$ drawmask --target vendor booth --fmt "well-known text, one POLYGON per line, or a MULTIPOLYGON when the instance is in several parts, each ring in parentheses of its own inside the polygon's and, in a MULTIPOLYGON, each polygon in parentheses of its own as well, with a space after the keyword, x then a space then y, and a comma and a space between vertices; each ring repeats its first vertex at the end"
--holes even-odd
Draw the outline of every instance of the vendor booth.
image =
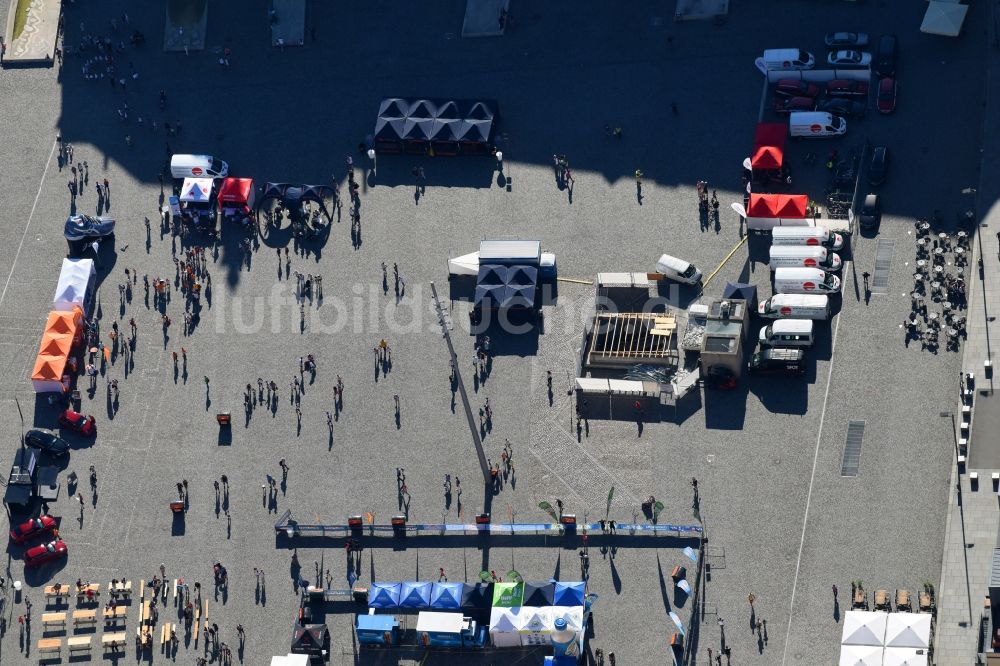
POLYGON ((520 607, 501 607, 495 606, 491 612, 489 633, 493 645, 498 648, 518 647, 522 644, 519 632, 524 622, 525 618, 520 607))
POLYGON ((185 178, 182 187, 179 199, 182 219, 199 224, 207 224, 210 220, 214 222, 215 214, 215 201, 213 196, 214 180, 210 178, 185 178))
POLYGON ((292 654, 301 655, 306 655, 312 658, 322 658, 328 654, 330 641, 327 626, 323 624, 297 624, 293 628, 293 635, 290 650, 292 654))
POLYGON ((430 607, 431 588, 432 584, 429 582, 421 582, 411 581, 402 583, 399 600, 399 605, 401 608, 420 609, 426 609, 430 607))
POLYGON ((225 218, 234 218, 241 221, 248 220, 253 215, 255 200, 255 190, 253 178, 238 178, 230 177, 223 180, 218 192, 217 201, 222 213, 225 218))
POLYGON ((396 609, 399 605, 401 587, 401 583, 373 582, 369 592, 369 608, 382 609, 396 609))
POLYGON ((784 161, 784 151, 786 138, 788 133, 787 124, 783 123, 759 123, 756 128, 752 153, 750 161, 753 178, 756 183, 763 183, 773 181, 786 184, 790 183, 790 172, 784 161))
POLYGON ((457 609, 461 608, 462 595, 463 591, 463 584, 455 582, 437 582, 432 585, 430 600, 430 608, 442 610, 448 609, 457 609))
POLYGON ((393 645, 398 644, 400 627, 398 619, 394 616, 388 615, 376 615, 372 614, 364 615, 359 614, 356 618, 355 630, 359 643, 373 645, 393 645))
POLYGON ((486 629, 477 625, 475 621, 458 613, 424 611, 419 613, 416 628, 418 640, 424 646, 476 648, 484 646, 486 639, 486 629))
POLYGON ((96 269, 93 259, 64 259, 55 294, 53 300, 53 311, 72 312, 74 308, 79 307, 85 315, 89 315, 96 287, 96 269))
POLYGON ((740 214, 746 218, 747 229, 753 231, 769 231, 777 226, 809 226, 813 223, 809 216, 809 199, 806 195, 768 194, 750 193, 745 211, 741 210, 740 214))
POLYGON ((920 28, 920 32, 944 36, 957 37, 961 32, 969 6, 955 1, 947 1, 931 0, 928 4, 924 18, 920 28))
POLYGON ((33 387, 36 393, 56 392, 65 392, 69 390, 73 379, 77 372, 77 367, 73 352, 83 339, 83 310, 75 305, 73 310, 68 312, 50 312, 31 377, 33 387))
POLYGON ((430 99, 385 98, 380 105, 374 133, 374 149, 378 154, 455 155, 490 155, 495 149, 496 126, 499 119, 498 104, 494 101, 430 99))

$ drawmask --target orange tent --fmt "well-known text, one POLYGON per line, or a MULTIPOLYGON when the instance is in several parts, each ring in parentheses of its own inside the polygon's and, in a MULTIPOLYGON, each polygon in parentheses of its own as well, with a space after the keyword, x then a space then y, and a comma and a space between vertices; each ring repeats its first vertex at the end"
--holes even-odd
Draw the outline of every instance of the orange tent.
POLYGON ((61 392, 68 389, 68 380, 64 383, 63 379, 71 360, 74 344, 82 338, 83 313, 79 307, 75 307, 71 312, 50 312, 42 338, 31 378, 35 392, 61 392))

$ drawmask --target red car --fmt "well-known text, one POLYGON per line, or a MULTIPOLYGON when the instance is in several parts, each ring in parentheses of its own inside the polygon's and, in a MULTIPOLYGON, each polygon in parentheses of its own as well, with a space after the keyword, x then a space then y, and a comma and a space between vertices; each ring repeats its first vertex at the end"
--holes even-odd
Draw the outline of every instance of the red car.
POLYGON ((54 530, 57 526, 57 522, 51 515, 43 515, 15 526, 10 532, 10 537, 15 544, 20 544, 36 536, 44 534, 54 530))
POLYGON ((879 84, 877 100, 877 108, 880 113, 887 114, 892 113, 896 107, 898 84, 896 80, 892 77, 885 77, 880 80, 879 84))
POLYGON ((780 114, 790 113, 794 111, 814 111, 816 107, 815 99, 808 97, 793 97, 785 99, 775 99, 774 112, 780 114))
POLYGON ((809 83, 798 79, 784 79, 778 81, 775 88, 775 94, 787 97, 815 97, 820 94, 821 89, 818 85, 809 83))
POLYGON ((67 546, 64 541, 59 538, 46 544, 39 545, 29 549, 25 552, 24 559, 26 567, 37 567, 67 556, 68 550, 67 546))
POLYGON ((844 79, 836 79, 829 82, 826 89, 829 96, 866 96, 868 93, 868 83, 860 81, 844 79))
POLYGON ((85 436, 93 436, 96 432, 96 423, 95 418, 91 415, 83 415, 70 408, 63 413, 58 418, 59 423, 62 427, 71 429, 85 436))

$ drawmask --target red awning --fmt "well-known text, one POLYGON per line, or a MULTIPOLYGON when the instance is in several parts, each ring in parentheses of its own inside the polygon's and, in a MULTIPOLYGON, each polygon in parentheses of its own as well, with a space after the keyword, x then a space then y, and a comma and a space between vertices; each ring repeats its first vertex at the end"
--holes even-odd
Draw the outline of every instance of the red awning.
POLYGON ((808 204, 808 195, 761 194, 751 193, 747 213, 747 217, 766 218, 779 218, 794 219, 805 218, 808 204))
POLYGON ((788 129, 784 123, 759 123, 755 131, 754 146, 751 158, 751 165, 753 169, 780 169, 783 163, 783 152, 788 129))
POLYGON ((218 201, 220 204, 232 206, 246 205, 249 200, 253 185, 253 180, 250 178, 235 178, 231 177, 224 180, 218 194, 218 201))

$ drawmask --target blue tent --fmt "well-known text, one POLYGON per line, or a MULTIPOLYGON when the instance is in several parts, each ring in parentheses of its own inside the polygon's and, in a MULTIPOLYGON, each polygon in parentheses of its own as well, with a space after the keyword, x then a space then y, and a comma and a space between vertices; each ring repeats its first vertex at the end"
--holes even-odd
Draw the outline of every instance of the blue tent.
POLYGON ((401 583, 382 583, 376 582, 372 584, 369 594, 369 608, 398 608, 401 588, 401 583))
POLYGON ((553 605, 560 606, 583 606, 585 594, 585 582, 556 582, 555 587, 553 605))
POLYGON ((431 582, 403 582, 401 588, 399 606, 405 608, 426 609, 430 606, 431 582))
POLYGON ((447 582, 433 583, 430 599, 430 607, 433 609, 459 609, 461 606, 461 601, 463 589, 463 583, 447 582))

